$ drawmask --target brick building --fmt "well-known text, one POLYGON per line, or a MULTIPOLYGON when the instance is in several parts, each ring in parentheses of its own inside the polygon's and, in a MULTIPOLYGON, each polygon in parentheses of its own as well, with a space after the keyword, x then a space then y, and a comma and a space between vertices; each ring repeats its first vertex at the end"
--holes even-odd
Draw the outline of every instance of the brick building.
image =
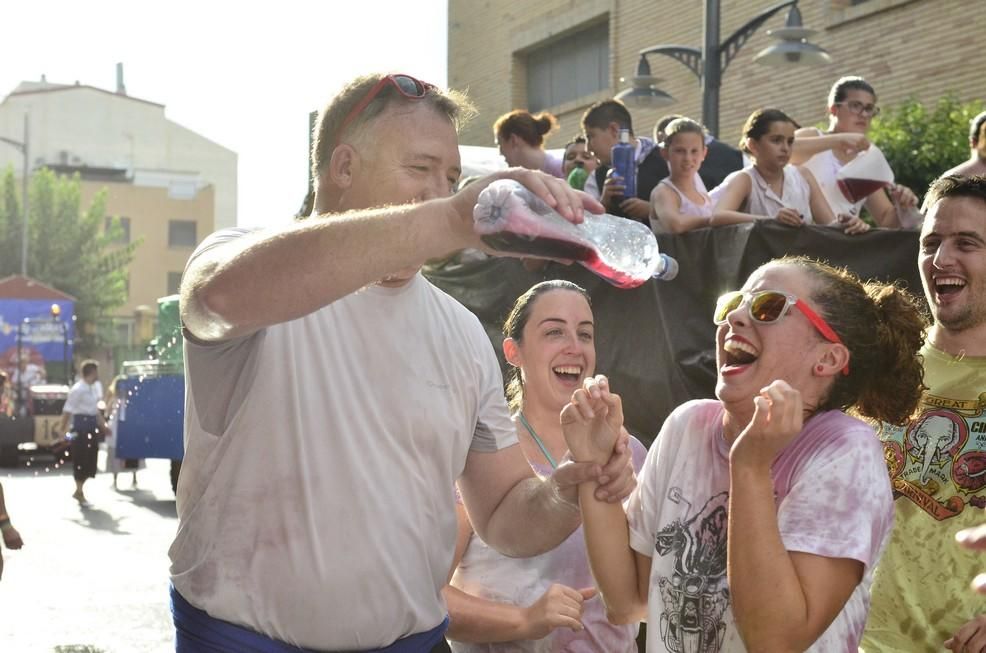
MULTIPOLYGON (((579 131, 580 116, 592 102, 611 97, 631 84, 641 49, 662 43, 702 48, 704 2, 673 0, 544 0, 535 4, 517 0, 449 0, 449 87, 468 91, 481 113, 463 132, 462 144, 493 145, 492 124, 497 116, 516 107, 550 111, 560 118, 561 128, 546 145, 557 148, 579 131)), ((805 27, 818 31, 809 40, 829 51, 834 63, 826 66, 773 67, 752 62, 757 53, 777 41, 765 35, 767 29, 784 27, 785 10, 772 17, 743 47, 722 76, 719 137, 731 143, 738 141, 742 123, 754 109, 764 106, 780 107, 804 125, 824 122, 827 90, 838 77, 848 74, 862 75, 875 85, 881 106, 891 106, 911 96, 929 104, 951 90, 963 101, 986 99, 986 83, 979 66, 985 35, 972 5, 964 0, 802 0, 799 4, 805 27)), ((650 55, 652 73, 663 80, 657 86, 675 98, 674 104, 650 109, 631 108, 637 133, 649 136, 656 120, 665 113, 679 113, 700 119, 702 99, 698 80, 686 67, 668 57, 650 55)), ((722 1, 721 40, 775 2, 722 1)))

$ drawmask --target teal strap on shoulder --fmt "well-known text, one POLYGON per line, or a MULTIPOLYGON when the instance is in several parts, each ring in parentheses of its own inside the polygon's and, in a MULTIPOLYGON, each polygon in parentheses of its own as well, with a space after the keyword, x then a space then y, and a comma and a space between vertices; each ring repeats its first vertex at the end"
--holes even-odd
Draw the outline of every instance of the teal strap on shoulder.
POLYGON ((557 464, 556 462, 536 432, 526 419, 523 412, 519 412, 518 417, 522 424, 529 433, 553 469, 557 469, 557 464))

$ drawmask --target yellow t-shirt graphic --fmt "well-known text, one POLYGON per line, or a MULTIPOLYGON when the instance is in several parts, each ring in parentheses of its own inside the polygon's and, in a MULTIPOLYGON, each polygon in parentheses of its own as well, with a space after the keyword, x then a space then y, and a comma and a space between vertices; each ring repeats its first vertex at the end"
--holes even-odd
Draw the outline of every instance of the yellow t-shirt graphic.
POLYGON ((953 538, 957 531, 984 522, 986 503, 986 358, 954 357, 925 344, 921 352, 925 358, 925 393, 917 416, 905 428, 883 424, 880 430, 895 497, 896 524, 887 549, 876 570, 872 594, 872 605, 863 642, 865 652, 942 651, 944 642, 973 617, 986 612, 986 603, 968 588, 972 578, 986 567, 986 557, 960 549, 953 538))

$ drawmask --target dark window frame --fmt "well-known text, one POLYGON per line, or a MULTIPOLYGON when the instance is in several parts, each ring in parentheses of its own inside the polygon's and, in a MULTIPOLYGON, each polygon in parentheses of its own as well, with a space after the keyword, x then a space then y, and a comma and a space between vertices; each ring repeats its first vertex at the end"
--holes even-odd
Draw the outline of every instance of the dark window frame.
POLYGON ((538 112, 594 95, 609 88, 609 21, 594 23, 563 37, 533 48, 526 53, 526 79, 527 105, 530 111, 538 112))
POLYGON ((131 225, 131 218, 126 216, 106 216, 104 224, 104 231, 109 231, 111 225, 114 218, 119 220, 120 226, 123 232, 122 236, 114 241, 113 244, 118 244, 125 245, 130 243, 132 238, 131 225))
POLYGON ((198 243, 197 221, 193 220, 183 220, 176 219, 168 221, 168 246, 172 248, 194 248, 198 243), (187 232, 182 234, 181 229, 186 229, 191 225, 191 237, 189 240, 187 232))

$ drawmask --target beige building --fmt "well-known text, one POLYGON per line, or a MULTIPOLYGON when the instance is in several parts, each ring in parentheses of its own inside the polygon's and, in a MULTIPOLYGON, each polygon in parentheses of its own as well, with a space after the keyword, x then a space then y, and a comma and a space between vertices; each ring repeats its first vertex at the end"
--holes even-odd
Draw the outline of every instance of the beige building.
MULTIPOLYGON (((118 67, 118 90, 113 92, 85 85, 62 85, 45 82, 23 82, 0 103, 0 135, 22 141, 24 113, 30 116, 30 164, 33 170, 43 165, 63 174, 79 173, 82 180, 82 205, 87 208, 96 192, 107 189, 107 215, 120 217, 124 232, 123 242, 143 240, 128 271, 128 299, 113 315, 118 344, 138 344, 145 340, 156 313, 156 298, 176 292, 184 264, 196 245, 210 232, 236 224, 237 154, 166 118, 164 105, 126 95, 122 81, 122 69, 118 67), (149 323, 140 317, 146 313, 151 317, 149 323)), ((21 154, 14 148, 0 145, 0 170, 12 165, 19 180, 22 168, 21 154)))
MULTIPOLYGON (((535 4, 517 0, 491 0, 482 4, 468 0, 449 0, 449 86, 468 91, 480 111, 480 117, 463 131, 463 144, 493 145, 492 125, 497 116, 514 108, 550 111, 559 117, 562 127, 547 144, 558 148, 579 131, 580 117, 589 105, 629 87, 642 49, 667 43, 702 48, 704 2, 700 0, 544 0, 535 4)), ((799 4, 805 28, 817 30, 808 40, 830 52, 831 65, 774 67, 752 62, 757 53, 779 41, 766 35, 766 30, 784 27, 785 9, 766 22, 742 47, 722 76, 719 138, 737 143, 743 122, 754 109, 765 106, 780 107, 804 125, 824 122, 827 92, 840 75, 859 74, 875 85, 881 106, 891 106, 911 96, 929 104, 951 90, 963 101, 985 99, 986 87, 980 63, 985 33, 970 3, 963 0, 802 0, 799 4)), ((682 64, 666 56, 648 56, 653 75, 663 79, 657 86, 676 100, 670 105, 652 108, 631 107, 636 133, 649 136, 658 117, 670 112, 701 119, 702 98, 698 78, 682 64)), ((721 1, 721 41, 775 2, 721 1)))

